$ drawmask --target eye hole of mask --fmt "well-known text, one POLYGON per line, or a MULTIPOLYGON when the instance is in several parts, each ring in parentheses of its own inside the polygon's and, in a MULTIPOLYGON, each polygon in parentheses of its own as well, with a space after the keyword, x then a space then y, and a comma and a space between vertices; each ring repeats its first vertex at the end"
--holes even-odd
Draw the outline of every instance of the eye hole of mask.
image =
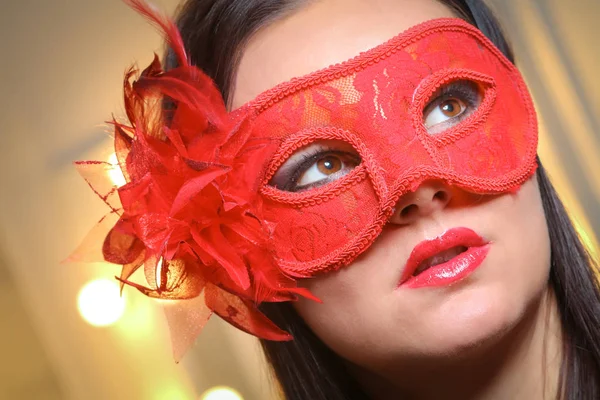
POLYGON ((351 145, 340 141, 324 140, 308 145, 297 150, 278 170, 271 179, 269 184, 278 189, 290 192, 300 192, 326 185, 341 178, 346 175, 359 165, 361 161, 360 157, 351 145))
POLYGON ((482 101, 482 94, 478 84, 474 82, 465 80, 459 80, 447 84, 438 89, 432 96, 432 99, 424 109, 423 118, 423 123, 429 134, 439 134, 456 125, 476 111, 482 101))

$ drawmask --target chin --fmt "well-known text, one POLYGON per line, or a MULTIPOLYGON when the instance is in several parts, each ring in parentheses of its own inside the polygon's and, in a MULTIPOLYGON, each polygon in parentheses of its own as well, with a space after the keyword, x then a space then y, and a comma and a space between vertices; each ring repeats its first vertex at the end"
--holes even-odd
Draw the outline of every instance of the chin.
POLYGON ((473 352, 480 352, 495 346, 507 336, 516 330, 521 322, 527 315, 528 301, 519 301, 515 294, 502 289, 499 284, 491 287, 487 286, 469 287, 451 294, 443 304, 429 316, 430 320, 427 326, 431 340, 423 342, 428 346, 422 350, 433 357, 456 356, 466 357, 473 352))

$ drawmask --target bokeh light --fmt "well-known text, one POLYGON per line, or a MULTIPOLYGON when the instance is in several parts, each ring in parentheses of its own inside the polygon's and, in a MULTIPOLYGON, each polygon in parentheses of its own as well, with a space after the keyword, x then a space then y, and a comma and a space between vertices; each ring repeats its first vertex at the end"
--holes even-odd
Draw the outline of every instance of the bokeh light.
POLYGON ((234 389, 222 386, 218 386, 208 390, 200 397, 200 400, 243 400, 242 396, 234 389))
POLYGON ((116 186, 120 187, 126 184, 126 180, 118 163, 118 159, 117 158, 116 153, 112 153, 107 160, 112 166, 108 171, 108 175, 111 180, 116 186))
POLYGON ((86 284, 80 291, 78 297, 78 309, 83 319, 91 325, 100 327, 112 325, 120 319, 124 312, 126 304, 125 298, 121 296, 119 284, 115 281, 106 279, 97 279, 86 284))

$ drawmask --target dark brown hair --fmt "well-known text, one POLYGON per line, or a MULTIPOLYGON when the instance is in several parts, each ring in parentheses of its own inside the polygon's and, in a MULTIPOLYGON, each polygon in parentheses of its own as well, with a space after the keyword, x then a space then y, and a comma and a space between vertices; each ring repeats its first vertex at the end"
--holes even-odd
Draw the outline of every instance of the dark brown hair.
MULTIPOLYGON (((551 241, 551 263, 550 284, 554 290, 558 304, 564 336, 564 356, 561 372, 561 398, 567 400, 600 400, 600 287, 596 276, 597 270, 576 232, 541 163, 537 175, 551 241)), ((180 10, 178 22, 188 53, 193 63, 205 71, 215 82, 227 102, 233 90, 232 83, 244 46, 254 32, 299 6, 304 4, 309 0, 188 0, 180 10)), ((306 325, 289 303, 279 304, 264 304, 261 308, 272 320, 296 338, 290 342, 276 342, 262 341, 263 348, 287 400, 354 400, 367 398, 338 355, 329 349, 306 325)), ((496 19, 486 5, 481 0, 439 0, 467 21, 476 26, 513 62, 513 55, 496 19)), ((167 68, 175 67, 175 58, 169 50, 165 62, 167 68)))

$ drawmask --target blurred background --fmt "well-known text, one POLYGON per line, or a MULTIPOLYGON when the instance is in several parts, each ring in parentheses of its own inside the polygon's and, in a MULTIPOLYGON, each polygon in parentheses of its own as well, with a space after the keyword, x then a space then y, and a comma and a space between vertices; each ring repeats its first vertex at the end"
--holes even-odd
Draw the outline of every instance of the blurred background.
MULTIPOLYGON (((163 51, 159 35, 119 0, 22 0, 15 2, 3 1, 0 5, 0 93, 0 192, 0 353, 5 361, 0 364, 0 399, 47 400, 145 399, 266 400, 277 398, 257 341, 212 317, 194 348, 179 365, 174 363, 161 305, 129 289, 121 299, 111 279, 119 269, 105 264, 60 264, 105 212, 105 205, 93 194, 71 165, 72 160, 89 159, 108 160, 111 142, 105 120, 123 112, 121 92, 123 72, 133 61, 144 67, 151 61, 152 51, 163 51)), ((592 253, 598 255, 597 238, 600 230, 600 84, 596 69, 600 62, 600 47, 597 43, 600 3, 596 0, 492 0, 493 4, 516 50, 518 62, 534 94, 542 125, 540 154, 592 253)), ((178 0, 154 0, 155 4, 172 13, 178 0)))

